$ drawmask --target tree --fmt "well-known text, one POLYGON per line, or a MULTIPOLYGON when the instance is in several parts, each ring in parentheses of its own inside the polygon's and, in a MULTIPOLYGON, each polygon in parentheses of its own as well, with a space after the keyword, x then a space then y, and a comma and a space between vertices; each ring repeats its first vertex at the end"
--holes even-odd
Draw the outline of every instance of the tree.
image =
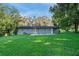
POLYGON ((37 17, 34 21, 35 24, 33 25, 38 26, 53 26, 53 24, 49 18, 45 16, 41 16, 43 17, 37 17))
POLYGON ((53 13, 53 16, 58 25, 62 28, 66 30, 69 30, 71 27, 72 26, 74 25, 75 32, 78 32, 79 19, 78 14, 79 16, 79 4, 73 3, 64 3, 66 4, 62 3, 61 4, 57 4, 53 7, 50 7, 50 12, 53 13))
POLYGON ((32 26, 32 19, 31 18, 21 17, 20 17, 17 22, 18 22, 18 26, 32 26))
POLYGON ((11 19, 13 18, 9 15, 4 15, 4 18, 2 19, 0 19, 0 32, 2 32, 2 34, 6 36, 6 35, 10 35, 12 32, 13 31, 15 30, 16 26, 15 22, 13 22, 15 21, 11 19))
POLYGON ((11 32, 12 34, 15 29, 17 25, 17 21, 18 17, 17 17, 19 14, 15 8, 9 6, 3 5, 5 4, 0 4, 0 34, 5 35, 6 35, 6 36, 11 34, 11 32))

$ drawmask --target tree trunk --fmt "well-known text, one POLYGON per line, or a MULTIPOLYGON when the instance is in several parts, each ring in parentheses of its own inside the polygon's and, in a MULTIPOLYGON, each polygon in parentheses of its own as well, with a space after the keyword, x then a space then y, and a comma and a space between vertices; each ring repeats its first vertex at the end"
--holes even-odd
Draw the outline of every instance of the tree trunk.
POLYGON ((5 33, 4 36, 8 36, 8 33, 5 33))
POLYGON ((75 23, 75 33, 79 32, 78 31, 78 23, 75 23))
POLYGON ((7 30, 4 35, 5 36, 9 36, 10 35, 10 31, 8 30, 7 30))
POLYGON ((16 36, 17 34, 18 29, 16 27, 14 33, 16 36))

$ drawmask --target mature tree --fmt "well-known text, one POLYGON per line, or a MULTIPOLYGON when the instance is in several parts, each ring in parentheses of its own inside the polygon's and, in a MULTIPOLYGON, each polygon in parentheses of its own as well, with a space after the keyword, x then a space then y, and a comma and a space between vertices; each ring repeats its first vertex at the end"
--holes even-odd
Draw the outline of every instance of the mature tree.
POLYGON ((41 16, 43 17, 37 17, 34 21, 34 25, 37 26, 53 26, 53 24, 49 18, 45 16, 41 16))
POLYGON ((72 26, 74 25, 75 32, 78 32, 79 18, 78 14, 79 16, 79 4, 73 3, 60 3, 62 4, 57 4, 53 7, 50 7, 50 12, 53 13, 53 18, 54 18, 56 23, 62 28, 67 29, 65 30, 69 30, 71 27, 72 26))
POLYGON ((30 18, 24 17, 20 17, 17 22, 18 22, 18 26, 32 26, 32 19, 30 18))
POLYGON ((16 26, 15 21, 11 19, 13 18, 9 15, 4 15, 4 18, 2 19, 0 19, 0 33, 1 31, 3 35, 9 35, 15 30, 16 26))
POLYGON ((0 4, 0 34, 4 35, 8 35, 9 33, 9 36, 11 32, 12 34, 15 29, 17 24, 17 21, 15 21, 19 18, 17 17, 19 14, 15 8, 13 7, 7 6, 4 4, 0 4))

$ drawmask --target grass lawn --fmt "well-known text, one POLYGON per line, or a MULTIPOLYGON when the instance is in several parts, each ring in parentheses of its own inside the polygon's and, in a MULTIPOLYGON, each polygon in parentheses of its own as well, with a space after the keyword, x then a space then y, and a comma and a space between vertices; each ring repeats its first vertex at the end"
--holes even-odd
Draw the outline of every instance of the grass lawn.
POLYGON ((79 55, 79 34, 72 33, 70 34, 64 34, 50 35, 41 35, 43 36, 39 35, 40 36, 36 35, 38 36, 28 35, 20 35, 12 36, 4 37, 0 37, 0 55, 3 56, 23 56, 21 55, 26 56, 38 56, 36 55, 41 56, 69 56, 73 55, 71 56, 79 55))

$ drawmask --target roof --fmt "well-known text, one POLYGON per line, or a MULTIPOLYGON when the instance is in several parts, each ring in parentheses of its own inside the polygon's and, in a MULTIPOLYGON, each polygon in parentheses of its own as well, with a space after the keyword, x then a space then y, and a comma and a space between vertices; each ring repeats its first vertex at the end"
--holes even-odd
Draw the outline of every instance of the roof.
POLYGON ((51 29, 49 28, 57 29, 59 27, 51 26, 18 26, 17 29, 35 29, 33 28, 40 29, 51 29))

